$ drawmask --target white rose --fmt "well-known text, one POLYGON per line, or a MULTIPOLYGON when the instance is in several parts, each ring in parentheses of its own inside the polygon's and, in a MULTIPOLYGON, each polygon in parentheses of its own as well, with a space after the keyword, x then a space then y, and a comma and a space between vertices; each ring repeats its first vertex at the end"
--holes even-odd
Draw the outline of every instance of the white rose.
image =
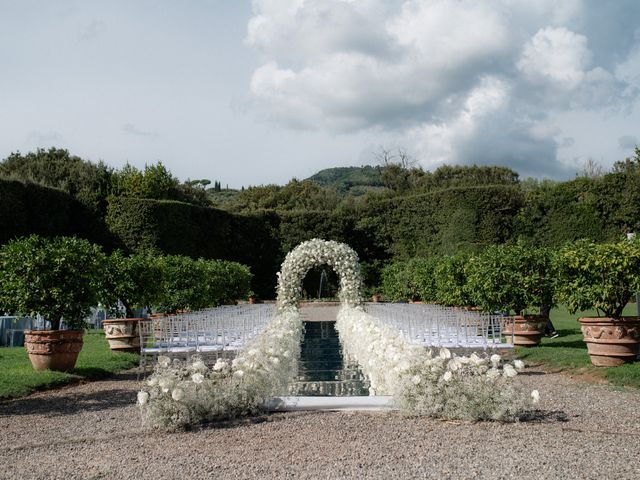
POLYGON ((515 360, 514 362, 514 366, 517 371, 521 371, 524 370, 525 366, 524 362, 521 360, 515 360))
POLYGON ((137 400, 139 405, 145 405, 147 404, 149 399, 149 395, 147 392, 141 391, 137 393, 137 400))
POLYGON ((236 370, 233 375, 234 377, 238 378, 242 378, 244 376, 244 372, 241 370, 236 370))
POLYGON ((453 375, 451 371, 447 371, 443 376, 443 380, 446 382, 448 382, 452 379, 453 375))
POLYGON ((494 367, 496 367, 500 364, 501 358, 501 356, 497 354, 493 354, 492 356, 491 354, 490 360, 494 367))
POLYGON ((172 396, 173 400, 178 401, 182 400, 184 397, 184 391, 181 389, 177 388, 172 391, 172 396))
POLYGON ((540 395, 538 390, 534 390, 531 392, 531 396, 533 404, 537 404, 538 403, 540 399, 540 395))
POLYGON ((194 383, 199 384, 203 383, 204 379, 204 375, 201 373, 194 373, 191 378, 194 383))
POLYGON ((504 376, 509 378, 517 376, 517 372, 513 366, 509 364, 506 364, 503 369, 503 372, 504 376))
POLYGON ((165 393, 169 391, 169 389, 172 385, 172 381, 168 379, 164 378, 161 378, 158 383, 159 385, 165 393))
POLYGON ((488 379, 492 380, 497 378, 500 374, 499 370, 496 369, 496 368, 492 368, 488 370, 486 375, 488 379))
POLYGON ((419 385, 421 382, 421 377, 418 375, 414 375, 411 379, 412 383, 415 385, 419 385))
POLYGON ((198 360, 194 362, 191 367, 193 371, 202 371, 206 370, 206 366, 204 362, 202 360, 198 360))
POLYGON ((228 363, 225 361, 221 359, 218 359, 214 365, 213 368, 215 371, 219 371, 227 368, 228 367, 228 363))

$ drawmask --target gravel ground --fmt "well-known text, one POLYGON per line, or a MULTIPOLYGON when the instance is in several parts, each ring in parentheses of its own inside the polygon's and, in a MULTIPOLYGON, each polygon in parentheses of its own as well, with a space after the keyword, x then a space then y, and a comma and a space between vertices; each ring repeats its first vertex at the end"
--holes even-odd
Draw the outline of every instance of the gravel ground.
POLYGON ((392 412, 302 412, 277 414, 175 434, 142 431, 135 401, 137 386, 134 377, 123 375, 109 380, 74 386, 0 404, 0 478, 134 478, 138 479, 197 478, 508 478, 640 479, 640 391, 615 391, 602 385, 591 385, 556 374, 544 374, 535 371, 518 377, 518 381, 541 391, 540 416, 539 420, 515 424, 450 422, 427 419, 409 419, 392 412))

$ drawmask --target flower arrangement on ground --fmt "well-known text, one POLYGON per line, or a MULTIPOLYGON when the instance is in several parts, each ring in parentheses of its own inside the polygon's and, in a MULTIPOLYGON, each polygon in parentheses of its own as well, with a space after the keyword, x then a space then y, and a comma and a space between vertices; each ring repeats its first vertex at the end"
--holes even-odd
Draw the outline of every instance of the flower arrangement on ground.
POLYGON ((295 309, 282 312, 232 362, 219 358, 212 367, 206 365, 200 357, 193 357, 188 363, 161 356, 154 371, 138 395, 138 401, 146 424, 153 428, 177 430, 208 421, 222 420, 257 413, 268 398, 282 393, 296 372, 299 356, 302 325, 299 314, 295 309))
POLYGON ((436 353, 406 341, 397 329, 383 324, 359 308, 343 308, 338 315, 337 327, 345 351, 356 359, 371 382, 372 393, 392 395, 398 407, 406 414, 465 420, 492 420, 513 421, 522 417, 530 406, 538 401, 539 393, 535 391, 529 396, 515 387, 511 381, 524 366, 522 361, 517 360, 512 364, 503 362, 499 355, 481 356, 474 353, 469 356, 456 356, 444 347, 436 353))

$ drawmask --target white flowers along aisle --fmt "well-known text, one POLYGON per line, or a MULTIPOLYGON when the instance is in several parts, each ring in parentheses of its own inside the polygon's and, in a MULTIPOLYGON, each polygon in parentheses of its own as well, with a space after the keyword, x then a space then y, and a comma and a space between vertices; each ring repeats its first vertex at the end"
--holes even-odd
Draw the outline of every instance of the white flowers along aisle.
POLYGON ((408 414, 474 420, 488 419, 514 420, 522 416, 530 403, 538 400, 537 390, 528 398, 513 386, 511 380, 523 366, 522 361, 503 365, 500 356, 483 357, 473 354, 469 357, 452 355, 446 348, 435 354, 406 341, 398 330, 382 323, 364 312, 361 293, 361 279, 357 254, 347 245, 337 242, 315 239, 302 243, 287 255, 278 275, 277 317, 230 363, 221 359, 210 368, 199 357, 186 364, 162 356, 138 398, 145 420, 153 427, 176 429, 207 421, 231 418, 257 412, 269 397, 285 393, 287 384, 296 372, 303 327, 298 305, 302 292, 302 280, 313 266, 330 265, 339 277, 341 306, 336 325, 345 354, 354 357, 370 380, 372 394, 393 395, 396 405, 408 414))
POLYGON ((142 391, 138 393, 138 402, 141 407, 145 423, 152 427, 174 430, 181 429, 204 422, 228 419, 256 413, 267 399, 284 391, 296 369, 299 355, 302 324, 297 312, 282 312, 231 362, 219 358, 212 367, 206 365, 199 357, 193 357, 190 362, 172 361, 167 357, 161 357, 142 391))
POLYGON ((396 406, 406 414, 475 421, 480 420, 493 420, 512 421, 522 418, 530 406, 538 401, 539 393, 534 390, 530 396, 515 388, 511 380, 525 365, 518 359, 512 364, 502 362, 500 355, 482 356, 473 353, 469 356, 456 356, 444 347, 436 353, 406 341, 398 330, 383 324, 359 308, 347 308, 340 311, 336 325, 346 354, 354 357, 370 380, 372 394, 392 395, 396 406))

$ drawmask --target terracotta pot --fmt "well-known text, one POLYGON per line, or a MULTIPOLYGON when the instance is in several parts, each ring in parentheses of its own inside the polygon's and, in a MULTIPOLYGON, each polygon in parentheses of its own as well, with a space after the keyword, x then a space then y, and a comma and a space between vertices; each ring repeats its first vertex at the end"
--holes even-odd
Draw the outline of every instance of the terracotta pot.
POLYGON ((588 351, 593 365, 598 366, 618 366, 624 363, 631 362, 637 359, 640 351, 640 317, 632 317, 611 318, 603 317, 587 317, 579 319, 584 340, 587 344, 588 351))
POLYGON ((25 333, 25 348, 28 354, 33 367, 37 371, 47 370, 64 371, 69 371, 73 369, 83 345, 83 330, 27 330, 25 333))
POLYGON ((252 296, 251 296, 249 297, 248 298, 248 303, 251 304, 256 304, 257 302, 257 301, 256 297, 252 296))
POLYGON ((513 332, 509 324, 502 332, 506 338, 508 343, 512 343, 516 346, 531 347, 539 345, 542 337, 547 320, 547 317, 540 315, 527 315, 523 316, 514 316, 513 332))
POLYGON ((139 322, 143 318, 125 318, 121 319, 108 319, 103 321, 103 326, 106 338, 112 351, 116 353, 126 352, 137 353, 140 351, 139 322))
POLYGON ((371 297, 371 301, 376 303, 381 301, 381 295, 379 294, 375 294, 371 297))

